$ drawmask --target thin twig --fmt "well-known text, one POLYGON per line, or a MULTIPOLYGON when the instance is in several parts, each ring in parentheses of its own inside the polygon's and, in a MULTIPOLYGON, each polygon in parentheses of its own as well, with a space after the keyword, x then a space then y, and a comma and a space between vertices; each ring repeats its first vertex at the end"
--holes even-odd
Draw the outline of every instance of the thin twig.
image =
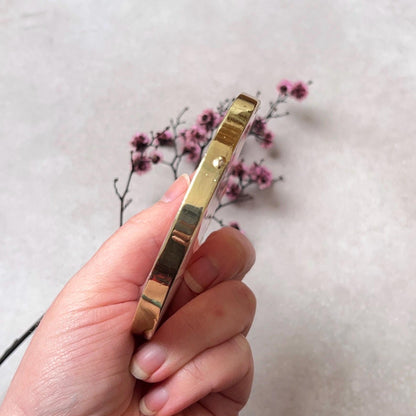
POLYGON ((214 215, 210 217, 211 219, 215 221, 222 227, 226 226, 225 225, 223 221, 223 220, 220 219, 214 215))

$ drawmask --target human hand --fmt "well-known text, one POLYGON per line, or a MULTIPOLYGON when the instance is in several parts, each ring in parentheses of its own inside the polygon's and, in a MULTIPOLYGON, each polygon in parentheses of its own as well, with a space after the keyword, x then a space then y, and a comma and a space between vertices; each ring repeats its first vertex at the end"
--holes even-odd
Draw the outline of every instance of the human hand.
POLYGON ((11 384, 0 410, 0 415, 55 415, 159 415, 236 415, 248 399, 253 373, 253 367, 250 349, 245 337, 253 319, 255 307, 254 294, 240 281, 253 264, 255 255, 252 246, 240 232, 231 228, 224 228, 210 235, 192 256, 185 279, 171 304, 167 319, 149 342, 142 343, 135 352, 135 340, 131 332, 131 326, 141 288, 150 270, 189 183, 189 178, 182 176, 171 187, 159 203, 132 218, 109 239, 92 258, 67 284, 48 310, 36 331, 11 384))

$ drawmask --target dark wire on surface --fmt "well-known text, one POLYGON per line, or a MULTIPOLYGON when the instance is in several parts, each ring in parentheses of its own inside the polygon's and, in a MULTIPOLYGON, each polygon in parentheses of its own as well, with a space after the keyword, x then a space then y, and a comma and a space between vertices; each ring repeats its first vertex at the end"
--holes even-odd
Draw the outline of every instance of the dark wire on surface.
POLYGON ((43 314, 22 336, 16 339, 13 343, 3 354, 0 358, 0 365, 22 344, 26 338, 32 334, 38 326, 40 322, 43 317, 43 314))

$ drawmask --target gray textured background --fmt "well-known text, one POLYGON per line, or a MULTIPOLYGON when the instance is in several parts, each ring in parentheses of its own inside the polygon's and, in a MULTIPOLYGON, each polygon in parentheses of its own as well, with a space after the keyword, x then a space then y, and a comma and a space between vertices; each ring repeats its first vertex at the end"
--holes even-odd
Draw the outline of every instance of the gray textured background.
MULTIPOLYGON (((416 405, 416 203, 416 137, 415 132, 416 8, 413 1, 221 1, 47 1, 32 2, 0 0, 0 195, 1 351, 42 313, 68 279, 117 227, 117 203, 111 184, 116 175, 123 181, 128 172, 128 140, 135 131, 161 128, 186 105, 190 105, 189 122, 201 110, 241 91, 253 93, 261 89, 265 103, 275 95, 275 86, 281 78, 314 80, 310 97, 301 105, 290 105, 291 116, 272 124, 277 136, 271 167, 287 179, 246 207, 225 212, 223 217, 239 219, 258 250, 258 262, 246 280, 258 297, 258 314, 250 336, 256 361, 256 376, 252 396, 244 414, 269 416, 350 415, 366 416, 414 414, 416 405)), ((136 179, 133 186, 134 203, 128 215, 156 201, 171 180, 160 168, 145 180, 136 179)), ((0 399, 4 394, 23 352, 24 346, 0 370, 0 399)))

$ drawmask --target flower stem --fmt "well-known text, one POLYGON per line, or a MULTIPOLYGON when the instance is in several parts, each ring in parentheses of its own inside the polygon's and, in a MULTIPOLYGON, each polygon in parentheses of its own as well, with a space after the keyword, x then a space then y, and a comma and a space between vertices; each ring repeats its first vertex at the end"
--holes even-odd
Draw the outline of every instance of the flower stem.
POLYGON ((178 135, 177 128, 185 122, 181 120, 186 111, 188 111, 188 107, 186 107, 177 115, 176 120, 171 119, 170 124, 172 129, 174 149, 174 156, 171 162, 164 162, 164 164, 170 166, 174 176, 175 181, 178 177, 178 171, 181 160, 183 155, 179 153, 177 145, 177 141, 178 135))
POLYGON ((221 227, 224 227, 225 225, 222 219, 220 219, 214 215, 210 218, 212 219, 218 223, 221 227))
POLYGON ((267 120, 271 118, 276 118, 284 116, 290 114, 287 112, 283 114, 278 114, 277 112, 279 104, 288 102, 287 101, 287 95, 279 94, 277 99, 273 102, 270 102, 269 106, 269 110, 265 117, 263 117, 267 120))
POLYGON ((113 182, 114 186, 115 192, 120 201, 120 205, 119 224, 120 228, 123 224, 124 220, 124 212, 125 210, 132 201, 131 199, 129 200, 125 203, 125 199, 130 187, 131 181, 134 171, 133 156, 133 152, 131 152, 130 163, 131 163, 131 167, 127 181, 126 186, 122 194, 119 191, 117 187, 118 178, 115 178, 113 182))

